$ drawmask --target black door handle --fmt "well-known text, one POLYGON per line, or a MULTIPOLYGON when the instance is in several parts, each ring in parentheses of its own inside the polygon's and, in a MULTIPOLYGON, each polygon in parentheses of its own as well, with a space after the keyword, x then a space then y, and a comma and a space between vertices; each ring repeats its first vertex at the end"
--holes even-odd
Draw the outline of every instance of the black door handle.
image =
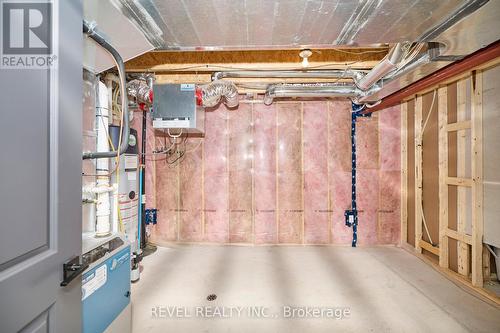
POLYGON ((63 265, 63 281, 59 285, 63 287, 66 286, 74 279, 78 276, 82 274, 82 272, 86 270, 89 266, 88 264, 84 264, 80 263, 80 256, 76 256, 71 259, 65 263, 63 265))

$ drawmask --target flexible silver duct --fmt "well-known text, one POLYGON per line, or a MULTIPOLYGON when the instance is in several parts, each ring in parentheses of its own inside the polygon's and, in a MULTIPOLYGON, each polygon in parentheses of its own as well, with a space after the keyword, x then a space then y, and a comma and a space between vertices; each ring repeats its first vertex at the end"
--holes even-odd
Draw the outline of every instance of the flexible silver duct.
POLYGON ((238 97, 238 92, 237 88, 234 83, 229 81, 218 80, 212 82, 205 85, 199 86, 202 92, 202 105, 205 107, 214 107, 222 101, 226 104, 227 107, 232 108, 238 106, 239 102, 238 97))
POLYGON ((131 81, 127 85, 127 92, 128 96, 133 97, 137 103, 143 103, 149 106, 152 104, 152 91, 147 82, 148 81, 136 79, 131 81))
POLYGON ((364 72, 356 70, 347 69, 345 70, 322 70, 300 71, 288 71, 284 70, 266 71, 251 70, 245 71, 233 71, 215 72, 212 76, 212 80, 219 80, 223 78, 337 78, 360 79, 364 76, 364 72))
POLYGON ((363 92, 354 85, 350 84, 312 83, 314 84, 277 84, 269 85, 264 96, 264 104, 268 105, 272 104, 274 98, 285 97, 301 97, 305 98, 320 97, 356 97, 364 94, 363 92))
POLYGON ((398 43, 391 49, 385 58, 381 61, 367 74, 359 80, 356 80, 357 87, 364 91, 367 90, 375 84, 379 80, 392 71, 397 68, 397 66, 401 61, 403 57, 404 53, 403 48, 403 43, 398 43))

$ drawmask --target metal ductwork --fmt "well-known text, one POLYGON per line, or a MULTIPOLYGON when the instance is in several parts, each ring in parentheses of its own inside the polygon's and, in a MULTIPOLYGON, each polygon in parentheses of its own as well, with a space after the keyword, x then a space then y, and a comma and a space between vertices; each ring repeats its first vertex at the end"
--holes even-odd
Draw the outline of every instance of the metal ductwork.
POLYGON ((151 105, 153 101, 153 91, 148 84, 149 83, 145 80, 134 79, 127 84, 127 92, 128 96, 134 98, 135 101, 140 104, 141 103, 147 105, 151 105))
POLYGON ((380 80, 378 84, 373 87, 363 96, 354 101, 357 103, 370 103, 375 102, 380 100, 379 96, 385 87, 386 88, 389 83, 398 81, 414 73, 417 69, 422 68, 422 66, 430 64, 432 58, 428 49, 428 51, 417 56, 414 60, 399 68, 395 71, 386 76, 380 80))
POLYGON ((329 78, 340 79, 344 78, 349 79, 359 80, 364 76, 364 71, 347 69, 345 70, 310 70, 306 71, 276 70, 265 70, 260 71, 256 70, 238 71, 229 71, 215 72, 212 76, 212 80, 219 80, 225 78, 329 78))
POLYGON ((400 63, 403 58, 404 52, 404 48, 402 43, 398 43, 391 49, 385 58, 381 61, 367 74, 362 78, 356 82, 357 87, 364 91, 367 90, 374 85, 374 84, 392 71, 396 69, 398 64, 400 63))
POLYGON ((268 105, 272 104, 274 98, 287 97, 318 98, 335 97, 340 97, 351 98, 363 95, 362 91, 354 85, 350 84, 315 83, 313 84, 277 84, 269 85, 264 96, 264 104, 268 105))
POLYGON ((202 105, 205 107, 213 107, 217 105, 222 101, 228 108, 233 108, 239 105, 238 90, 234 83, 229 81, 217 80, 205 85, 197 87, 202 91, 202 105))

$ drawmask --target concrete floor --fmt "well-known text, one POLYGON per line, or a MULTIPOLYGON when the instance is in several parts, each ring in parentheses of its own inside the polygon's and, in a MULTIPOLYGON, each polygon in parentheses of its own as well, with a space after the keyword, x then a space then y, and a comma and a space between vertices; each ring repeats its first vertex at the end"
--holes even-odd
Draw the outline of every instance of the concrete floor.
POLYGON ((465 292, 414 256, 396 247, 351 248, 345 247, 295 246, 273 247, 210 246, 179 246, 171 248, 158 248, 157 252, 145 258, 141 280, 132 287, 133 333, 164 332, 334 332, 500 332, 500 310, 465 292), (208 294, 217 294, 216 301, 207 301, 208 294), (289 318, 293 306, 295 318, 289 318))

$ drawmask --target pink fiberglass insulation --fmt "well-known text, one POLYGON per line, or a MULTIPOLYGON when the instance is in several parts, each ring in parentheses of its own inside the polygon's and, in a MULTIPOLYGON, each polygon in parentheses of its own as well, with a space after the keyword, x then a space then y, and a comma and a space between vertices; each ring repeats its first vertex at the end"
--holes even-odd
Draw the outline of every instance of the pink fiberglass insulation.
MULTIPOLYGON (((154 198, 148 198, 148 207, 159 208, 158 224, 152 228, 152 241, 157 243, 176 242, 240 243, 251 244, 332 244, 351 245, 352 230, 344 225, 344 210, 351 208, 351 194, 350 102, 345 100, 328 101, 282 102, 266 106, 259 101, 248 103, 242 102, 236 110, 230 110, 222 105, 205 113, 205 138, 188 138, 186 158, 180 163, 172 166, 161 160, 147 165, 146 182, 154 192, 154 198)), ((394 244, 399 243, 400 201, 400 116, 398 106, 377 113, 373 117, 358 119, 358 169, 359 245, 394 244)), ((149 142, 159 146, 163 145, 164 137, 148 138, 149 142)))

